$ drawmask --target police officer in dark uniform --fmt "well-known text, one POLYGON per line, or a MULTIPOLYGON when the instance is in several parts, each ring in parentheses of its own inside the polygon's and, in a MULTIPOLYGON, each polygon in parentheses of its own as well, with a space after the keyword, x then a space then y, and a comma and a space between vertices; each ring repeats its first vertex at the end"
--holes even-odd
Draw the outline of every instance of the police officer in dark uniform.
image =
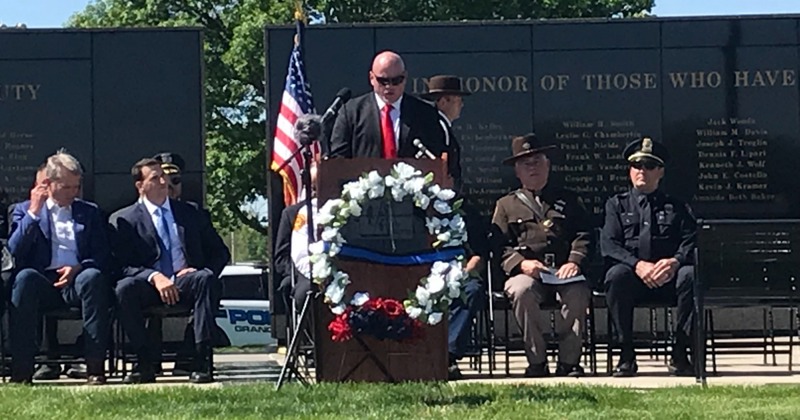
POLYGON ((582 329, 591 294, 587 281, 580 281, 581 267, 588 253, 590 239, 588 214, 575 193, 548 184, 550 162, 544 152, 556 147, 541 144, 533 133, 512 139, 512 156, 503 162, 514 166, 516 176, 520 179, 522 187, 499 199, 494 212, 492 229, 496 232, 502 248, 502 267, 509 277, 505 284, 505 291, 512 301, 515 316, 522 330, 529 365, 525 372, 526 377, 540 377, 549 375, 546 357, 547 346, 542 333, 550 328, 543 321, 540 306, 541 302, 553 301, 557 292, 562 308, 556 315, 556 329, 559 339, 559 361, 556 371, 556 376, 582 376, 584 372, 579 363, 582 345, 582 329), (548 279, 548 273, 552 284, 544 284, 542 278, 548 279))
POLYGON ((168 184, 169 197, 176 200, 180 200, 182 193, 182 178, 181 174, 185 165, 184 159, 178 153, 163 152, 154 156, 153 158, 160 162, 168 184))
POLYGON ((452 123, 460 117, 463 106, 463 97, 471 94, 463 90, 460 78, 450 75, 437 75, 430 78, 428 82, 428 92, 422 95, 422 98, 433 102, 439 113, 439 122, 444 132, 445 144, 448 155, 448 170, 454 181, 454 190, 460 191, 462 183, 460 159, 461 153, 461 148, 453 132, 452 123))
POLYGON ((631 143, 624 149, 623 156, 630 164, 629 173, 632 187, 628 192, 615 195, 608 200, 605 207, 605 221, 601 236, 601 252, 610 267, 606 273, 605 282, 607 304, 621 347, 621 356, 613 376, 634 376, 637 371, 633 341, 633 312, 637 303, 643 301, 672 301, 677 293, 677 310, 678 326, 672 360, 669 366, 670 372, 676 375, 693 375, 693 369, 687 357, 687 349, 690 345, 693 295, 693 255, 695 244, 696 220, 687 204, 664 193, 659 187, 669 155, 663 145, 646 137, 631 143))

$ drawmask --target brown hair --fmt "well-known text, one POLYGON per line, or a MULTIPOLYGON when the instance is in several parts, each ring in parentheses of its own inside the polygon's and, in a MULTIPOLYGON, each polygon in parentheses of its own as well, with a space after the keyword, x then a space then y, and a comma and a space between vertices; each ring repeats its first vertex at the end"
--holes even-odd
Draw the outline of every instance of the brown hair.
POLYGON ((162 163, 153 158, 143 158, 135 163, 131 170, 131 174, 133 178, 134 182, 143 181, 142 174, 142 170, 144 167, 155 166, 160 166, 162 163))

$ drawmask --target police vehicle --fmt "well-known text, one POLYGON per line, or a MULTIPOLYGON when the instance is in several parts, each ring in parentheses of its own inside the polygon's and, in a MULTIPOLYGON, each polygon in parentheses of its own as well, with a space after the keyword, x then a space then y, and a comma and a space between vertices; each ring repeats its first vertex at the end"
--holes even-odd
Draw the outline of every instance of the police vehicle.
POLYGON ((266 284, 267 270, 266 264, 256 263, 242 263, 226 266, 221 273, 220 279, 222 286, 222 300, 216 319, 219 328, 217 332, 227 337, 214 337, 219 346, 219 341, 232 346, 268 345, 277 343, 271 334, 271 320, 270 303, 267 298, 266 284))

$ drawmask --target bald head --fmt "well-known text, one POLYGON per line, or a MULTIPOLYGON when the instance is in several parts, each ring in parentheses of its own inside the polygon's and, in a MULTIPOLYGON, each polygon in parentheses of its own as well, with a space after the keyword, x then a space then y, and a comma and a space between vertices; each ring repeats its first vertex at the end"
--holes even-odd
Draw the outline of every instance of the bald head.
POLYGON ((397 53, 390 51, 384 51, 375 56, 372 65, 370 73, 370 82, 373 87, 374 92, 387 103, 394 103, 402 96, 405 86, 407 76, 404 63, 401 57, 397 53))

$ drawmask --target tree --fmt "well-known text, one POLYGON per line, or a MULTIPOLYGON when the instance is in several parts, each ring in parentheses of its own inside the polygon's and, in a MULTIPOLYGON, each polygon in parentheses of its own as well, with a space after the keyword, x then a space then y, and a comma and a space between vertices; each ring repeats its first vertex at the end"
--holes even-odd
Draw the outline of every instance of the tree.
MULTIPOLYGON (((243 224, 258 232, 267 233, 266 227, 242 208, 242 204, 266 193, 267 169, 264 141, 267 137, 264 120, 265 105, 263 27, 267 24, 291 23, 294 13, 294 2, 273 0, 95 0, 82 11, 72 16, 66 25, 76 27, 201 26, 205 28, 206 114, 207 201, 216 227, 233 231, 243 224)), ((472 0, 319 0, 306 2, 310 7, 323 12, 331 22, 431 21, 475 19, 527 19, 581 17, 630 17, 652 9, 655 0, 472 0)))

